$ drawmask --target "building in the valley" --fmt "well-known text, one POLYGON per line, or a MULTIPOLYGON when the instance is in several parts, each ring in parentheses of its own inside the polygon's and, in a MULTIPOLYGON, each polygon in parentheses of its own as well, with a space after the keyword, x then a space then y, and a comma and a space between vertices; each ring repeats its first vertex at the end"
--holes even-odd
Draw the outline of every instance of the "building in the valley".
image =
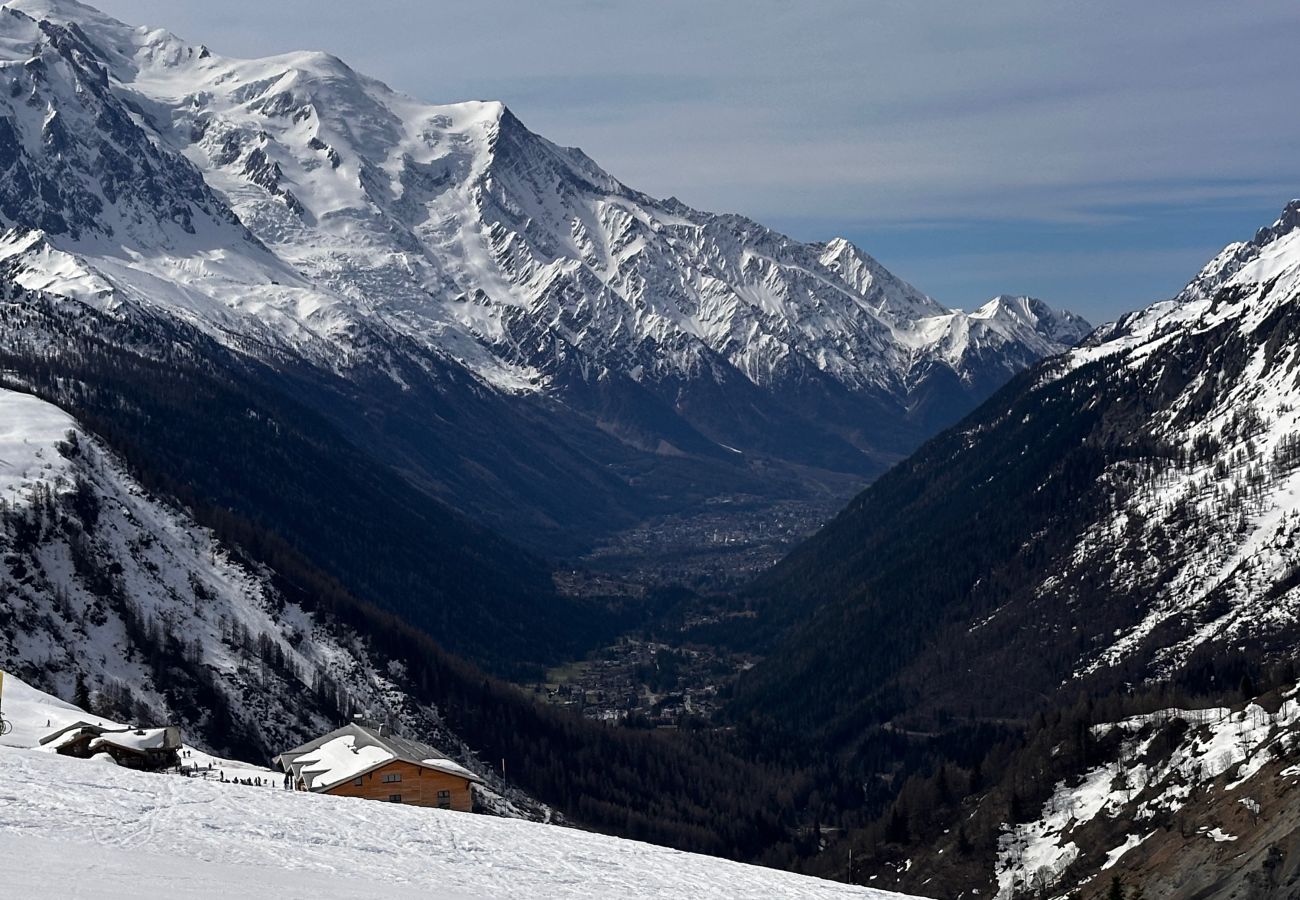
POLYGON ((352 723, 278 756, 275 761, 290 777, 298 790, 471 812, 473 807, 472 785, 481 782, 480 778, 431 746, 386 733, 382 729, 352 723))

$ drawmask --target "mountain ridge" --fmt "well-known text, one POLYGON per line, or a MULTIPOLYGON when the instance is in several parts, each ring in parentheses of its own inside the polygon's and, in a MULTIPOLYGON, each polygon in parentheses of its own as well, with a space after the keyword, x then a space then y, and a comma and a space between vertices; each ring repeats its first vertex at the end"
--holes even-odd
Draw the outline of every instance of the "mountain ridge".
POLYGON ((404 367, 425 370, 432 392, 457 368, 503 395, 552 401, 628 445, 629 454, 742 453, 869 478, 1032 360, 1063 349, 1086 332, 1086 323, 1066 314, 1044 329, 1035 316, 971 317, 940 306, 843 239, 805 245, 739 215, 706 213, 628 188, 576 148, 563 148, 529 131, 503 103, 478 101, 436 106, 401 95, 328 54, 301 52, 254 60, 228 59, 159 29, 131 28, 78 3, 16 0, 6 6, 3 66, 22 101, 4 116, 22 133, 0 165, 45 176, 33 147, 46 129, 29 114, 42 107, 80 140, 47 145, 44 154, 75 170, 88 198, 74 228, 23 200, 31 193, 0 178, 0 211, 11 227, 44 227, 43 240, 62 256, 57 266, 16 237, 6 251, 11 271, 22 284, 103 304, 138 302, 167 310, 227 341, 300 356, 337 373, 374 369, 410 388, 404 367), (110 175, 148 199, 157 178, 197 183, 183 207, 137 211, 110 235, 93 231, 113 204, 101 189, 110 175), (115 154, 157 163, 119 175, 101 159, 115 154), (63 110, 82 106, 78 85, 98 99, 93 122, 63 110), (48 60, 49 77, 33 82, 26 69, 31 59, 48 60), (657 406, 649 421, 628 411, 657 406), (119 123, 101 136, 99 120, 119 123))
MULTIPOLYGON (((1287 226, 1290 204, 1262 243, 1230 245, 1180 293, 1097 331, 1081 346, 1024 372, 960 424, 938 436, 856 498, 840 515, 760 581, 757 591, 774 599, 778 620, 797 622, 797 633, 749 678, 749 706, 769 693, 769 677, 810 690, 852 660, 867 659, 883 681, 858 685, 879 703, 881 722, 906 708, 923 718, 966 696, 962 683, 980 674, 990 687, 975 708, 996 716, 1024 703, 1024 693, 1053 693, 1096 681, 1175 677, 1215 647, 1226 653, 1238 635, 1259 654, 1277 647, 1299 622, 1291 534, 1300 509, 1294 486, 1297 399, 1292 378, 1300 289, 1300 233, 1287 226), (914 626, 915 634, 897 633, 900 647, 877 656, 857 645, 914 626), (945 554, 943 571, 926 573, 922 559, 929 553, 945 554)), ((836 702, 825 697, 823 727, 864 699, 849 692, 836 702)))

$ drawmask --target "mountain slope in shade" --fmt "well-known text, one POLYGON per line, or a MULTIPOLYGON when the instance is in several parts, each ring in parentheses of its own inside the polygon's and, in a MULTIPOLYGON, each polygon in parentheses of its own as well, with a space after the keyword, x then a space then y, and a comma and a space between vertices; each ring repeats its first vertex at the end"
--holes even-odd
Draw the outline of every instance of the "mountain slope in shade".
MULTIPOLYGON (((402 667, 383 658, 365 636, 285 596, 274 573, 241 557, 184 514, 151 497, 125 470, 120 461, 64 411, 30 395, 0 389, 0 542, 4 563, 0 571, 0 668, 64 696, 73 696, 81 683, 104 717, 130 722, 179 724, 192 745, 259 760, 327 730, 355 711, 441 746, 483 773, 494 789, 485 796, 490 807, 517 815, 549 816, 549 811, 508 786, 473 757, 432 704, 416 701, 402 667)), ((30 741, 39 722, 25 721, 13 737, 30 741)), ((11 677, 5 684, 7 700, 21 686, 11 677)), ((15 709, 7 703, 6 718, 14 721, 15 709)))
POLYGON ((934 439, 858 497, 839 517, 777 567, 759 586, 770 628, 782 622, 796 629, 741 685, 736 708, 765 716, 787 714, 808 729, 863 729, 901 714, 1014 714, 1033 698, 1104 685, 1214 671, 1236 655, 1264 657, 1292 646, 1300 619, 1300 390, 1295 379, 1300 343, 1300 234, 1294 202, 1251 242, 1230 246, 1178 296, 1098 330, 1083 346, 1021 375, 957 427, 934 439))
POLYGON ((228 540, 260 550, 262 560, 278 566, 310 561, 317 571, 339 579, 353 596, 393 613, 438 639, 444 648, 501 673, 571 655, 590 625, 602 621, 599 609, 557 596, 546 564, 446 507, 360 448, 303 398, 315 391, 341 406, 355 400, 355 389, 317 380, 296 383, 294 370, 278 370, 218 344, 197 329, 157 313, 128 306, 103 313, 60 297, 21 289, 0 279, 0 354, 5 382, 64 407, 129 461, 138 478, 160 494, 180 499, 228 540))
MULTIPOLYGON (((200 523, 219 539, 217 558, 230 557, 270 591, 271 617, 298 608, 323 624, 327 638, 373 661, 376 672, 401 690, 393 702, 437 711, 455 737, 432 742, 452 748, 462 739, 483 759, 506 762, 514 783, 585 826, 690 850, 749 859, 797 853, 802 817, 793 797, 775 797, 786 772, 751 763, 715 742, 667 739, 656 732, 608 727, 546 705, 480 669, 527 676, 626 630, 619 610, 558 593, 537 561, 446 510, 342 440, 325 419, 295 402, 267 369, 170 320, 115 318, 73 302, 9 288, 0 295, 0 367, 6 380, 76 411, 76 419, 130 466, 133 483, 185 504, 185 531, 200 523)), ((71 497, 0 521, 28 551, 0 550, 19 591, 20 621, 3 623, 9 636, 31 635, 32 643, 0 644, 1 664, 24 673, 30 681, 66 693, 80 663, 94 687, 101 671, 126 681, 162 667, 173 690, 163 699, 215 747, 253 745, 253 759, 278 746, 206 715, 225 695, 189 642, 179 646, 172 637, 209 634, 213 621, 191 621, 194 602, 180 573, 117 557, 116 532, 97 531, 88 542, 71 497), (84 647, 83 619, 119 635, 140 618, 119 579, 144 567, 140 592, 159 626, 135 627, 133 640, 96 641, 89 656, 49 652, 50 647, 84 647), (29 558, 72 553, 82 547, 83 570, 39 566, 29 558), (92 603, 87 614, 59 598, 92 603)), ((224 642, 210 651, 252 670, 234 695, 254 715, 265 709, 303 723, 318 712, 335 723, 351 685, 312 678, 293 699, 294 674, 254 629, 221 628, 223 598, 208 603, 224 642)), ((136 513, 127 550, 150 551, 149 518, 136 513)), ((520 811, 538 808, 503 785, 499 791, 520 811)), ((126 694, 111 688, 105 699, 125 701, 126 694)))
MULTIPOLYGON (((161 30, 130 27, 71 0, 12 0, 0 15, 0 217, 13 228, 0 247, 6 270, 25 286, 62 293, 107 310, 133 305, 180 317, 244 352, 355 380, 361 404, 372 391, 394 398, 395 417, 363 421, 361 439, 443 498, 493 523, 556 543, 565 530, 609 533, 659 512, 681 483, 712 484, 722 493, 843 491, 843 476, 870 478, 1040 356, 1061 351, 1088 331, 1083 321, 1033 303, 996 301, 970 315, 945 309, 844 240, 803 244, 739 216, 711 214, 642 194, 613 178, 579 150, 558 146, 530 132, 500 103, 425 104, 399 94, 323 53, 294 53, 257 60, 231 60, 161 30), (515 451, 485 465, 472 446, 439 423, 458 415, 500 423, 488 437, 515 451), (532 471, 538 418, 554 431, 544 441, 571 471, 532 471), (619 482, 587 491, 577 511, 564 486, 575 479, 619 482)), ((346 408, 316 396, 320 408, 347 420, 346 408)))

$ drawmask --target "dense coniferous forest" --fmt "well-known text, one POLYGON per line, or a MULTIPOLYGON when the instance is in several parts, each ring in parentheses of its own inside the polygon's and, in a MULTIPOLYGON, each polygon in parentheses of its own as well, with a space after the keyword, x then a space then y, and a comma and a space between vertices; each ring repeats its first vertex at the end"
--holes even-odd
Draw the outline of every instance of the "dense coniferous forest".
POLYGON ((614 626, 600 608, 556 596, 545 563, 441 504, 350 443, 328 421, 284 392, 285 381, 264 365, 220 347, 208 337, 167 319, 127 321, 34 296, 0 311, 0 326, 17 332, 35 322, 61 346, 28 346, 20 339, 0 350, 0 358, 21 384, 70 411, 135 467, 146 485, 192 509, 201 520, 228 514, 244 517, 279 536, 368 601, 435 635, 445 647, 499 672, 517 676, 549 661, 570 656, 614 626))

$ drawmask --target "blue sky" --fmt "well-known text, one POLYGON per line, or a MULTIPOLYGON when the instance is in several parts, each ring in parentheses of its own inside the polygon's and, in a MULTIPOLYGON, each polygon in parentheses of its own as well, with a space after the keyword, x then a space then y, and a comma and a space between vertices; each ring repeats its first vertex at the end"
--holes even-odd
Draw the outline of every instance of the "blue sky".
POLYGON ((616 177, 640 189, 707 209, 742 212, 809 241, 843 234, 943 303, 969 308, 998 292, 1030 293, 1099 321, 1174 293, 1225 243, 1247 238, 1300 192, 1300 85, 1293 68, 1300 41, 1300 5, 1291 0, 1254 0, 1249 4, 1178 0, 1067 2, 1055 0, 654 0, 479 0, 473 3, 289 0, 98 0, 101 9, 134 24, 161 25, 224 54, 250 56, 295 49, 325 49, 406 92, 436 103, 475 98, 503 99, 527 125, 558 143, 580 146, 616 177))

